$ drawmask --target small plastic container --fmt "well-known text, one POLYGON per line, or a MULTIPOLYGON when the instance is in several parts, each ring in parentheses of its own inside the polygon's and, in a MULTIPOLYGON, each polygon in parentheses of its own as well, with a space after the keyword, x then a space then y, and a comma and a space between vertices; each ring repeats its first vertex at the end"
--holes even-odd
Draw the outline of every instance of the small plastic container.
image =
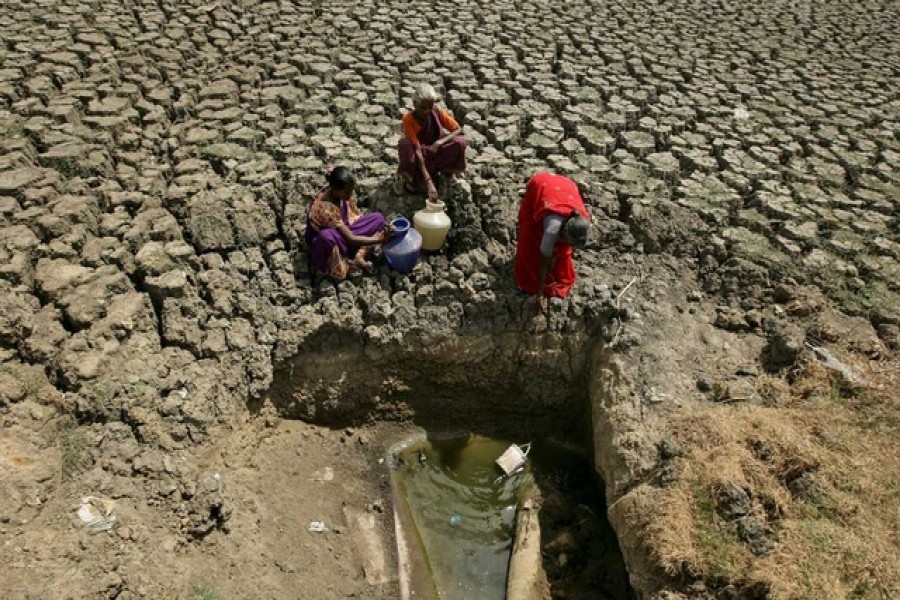
POLYGON ((394 229, 391 239, 384 244, 382 248, 389 266, 398 273, 407 274, 411 272, 417 264, 422 249, 422 237, 419 232, 411 227, 409 220, 403 217, 396 217, 391 223, 394 229))
POLYGON ((513 444, 507 448, 504 452, 495 462, 501 470, 507 476, 517 473, 523 469, 525 465, 526 459, 531 448, 531 444, 527 443, 520 446, 513 444))

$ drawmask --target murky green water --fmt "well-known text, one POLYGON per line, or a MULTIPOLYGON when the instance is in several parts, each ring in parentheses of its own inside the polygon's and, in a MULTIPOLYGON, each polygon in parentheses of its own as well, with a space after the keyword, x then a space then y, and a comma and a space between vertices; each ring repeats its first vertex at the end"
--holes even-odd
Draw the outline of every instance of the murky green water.
POLYGON ((528 476, 522 475, 495 483, 500 473, 494 462, 509 445, 508 441, 478 437, 416 442, 400 452, 400 465, 396 472, 396 480, 406 498, 440 598, 444 600, 505 599, 506 580, 515 520, 517 488, 528 476))
POLYGON ((627 574, 614 533, 606 520, 603 487, 590 462, 584 455, 550 441, 534 440, 525 473, 496 482, 500 472, 494 462, 509 446, 512 441, 475 436, 413 442, 398 453, 393 483, 404 498, 424 555, 424 560, 440 600, 504 600, 519 492, 529 492, 535 484, 540 491, 542 505, 539 515, 542 543, 542 565, 555 596, 582 600, 626 600, 634 598, 627 582, 627 574))

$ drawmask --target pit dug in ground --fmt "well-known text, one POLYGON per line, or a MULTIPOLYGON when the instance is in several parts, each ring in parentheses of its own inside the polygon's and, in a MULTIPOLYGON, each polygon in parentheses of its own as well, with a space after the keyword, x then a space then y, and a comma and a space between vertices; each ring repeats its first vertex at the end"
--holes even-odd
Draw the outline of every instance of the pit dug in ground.
POLYGON ((299 354, 278 367, 269 398, 280 415, 334 428, 363 423, 385 430, 383 445, 393 489, 395 531, 409 533, 398 536, 399 574, 410 573, 408 587, 416 598, 520 598, 615 599, 632 597, 624 564, 613 530, 607 522, 603 483, 592 461, 594 450, 587 378, 594 343, 587 331, 560 335, 523 335, 519 332, 479 333, 434 343, 406 342, 391 349, 360 347, 335 331, 311 338, 299 354), (525 569, 526 594, 508 594, 508 570, 514 569, 523 510, 530 512, 533 559, 525 569), (512 442, 534 442, 525 472, 502 481, 495 461, 512 442), (403 435, 397 436, 397 421, 403 422, 403 435), (409 424, 417 426, 411 438, 409 424))
MULTIPOLYGON (((517 526, 517 513, 526 506, 537 508, 541 540, 541 562, 537 573, 524 573, 525 578, 534 577, 533 597, 616 599, 629 597, 626 573, 614 534, 604 516, 603 489, 587 460, 578 452, 549 441, 533 442, 530 457, 522 471, 507 478, 494 462, 510 444, 509 440, 477 436, 435 437, 404 443, 391 454, 396 510, 404 534, 418 555, 410 560, 411 568, 428 572, 410 578, 415 598, 504 600, 517 594, 509 591, 521 584, 511 579, 511 561, 522 560, 513 556, 517 526)), ((522 577, 523 569, 517 569, 515 577, 522 577)))

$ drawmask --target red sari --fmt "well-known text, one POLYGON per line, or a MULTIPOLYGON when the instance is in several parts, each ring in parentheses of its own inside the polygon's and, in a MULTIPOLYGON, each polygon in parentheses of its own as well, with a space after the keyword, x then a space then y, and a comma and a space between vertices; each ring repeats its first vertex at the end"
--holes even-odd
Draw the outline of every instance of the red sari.
MULTIPOLYGON (((538 293, 538 276, 541 257, 540 248, 543 232, 543 219, 553 213, 567 218, 574 210, 586 218, 589 216, 575 182, 566 177, 543 171, 529 180, 519 213, 519 226, 514 271, 515 284, 522 290, 530 294, 538 293)), ((543 292, 544 297, 565 297, 577 279, 572 258, 573 250, 561 233, 554 247, 552 268, 548 273, 543 292)))

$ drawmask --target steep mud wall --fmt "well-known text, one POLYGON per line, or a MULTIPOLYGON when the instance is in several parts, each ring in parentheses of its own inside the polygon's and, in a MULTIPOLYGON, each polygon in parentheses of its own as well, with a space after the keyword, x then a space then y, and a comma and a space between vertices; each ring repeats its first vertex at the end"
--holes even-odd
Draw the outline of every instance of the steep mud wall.
POLYGON ((306 349, 276 369, 269 396, 280 415, 334 426, 371 419, 408 419, 427 427, 532 434, 538 433, 580 437, 584 441, 587 416, 587 360, 597 340, 580 331, 550 334, 524 334, 520 332, 493 332, 425 341, 406 338, 403 343, 374 348, 339 342, 339 336, 330 336, 321 343, 306 349))

